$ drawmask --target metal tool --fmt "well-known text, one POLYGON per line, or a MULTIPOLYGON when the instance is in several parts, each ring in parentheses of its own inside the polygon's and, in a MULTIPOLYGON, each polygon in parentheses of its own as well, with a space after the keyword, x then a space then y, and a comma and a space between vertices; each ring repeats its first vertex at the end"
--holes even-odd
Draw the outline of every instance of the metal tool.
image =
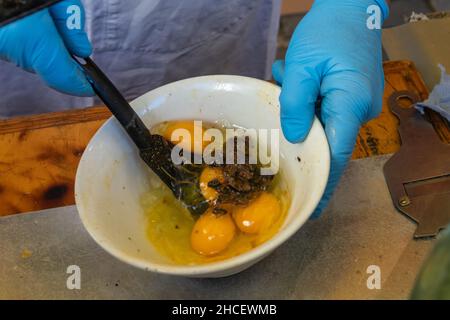
POLYGON ((141 119, 125 99, 114 85, 95 63, 89 58, 82 59, 77 57, 73 57, 83 69, 88 80, 96 93, 114 115, 135 144, 139 150, 140 156, 143 160, 159 177, 171 190, 178 199, 183 202, 192 214, 198 215, 202 213, 207 209, 208 205, 197 186, 196 180, 199 173, 188 170, 183 166, 176 166, 173 162, 171 156, 173 145, 160 135, 150 133, 150 132, 141 119))
POLYGON ((388 103, 391 110, 398 118, 400 122, 398 129, 402 143, 400 150, 384 165, 384 175, 394 204, 397 209, 418 223, 414 236, 416 238, 435 236, 450 223, 450 146, 440 140, 433 127, 414 107, 404 108, 400 105, 400 99, 409 99, 412 106, 419 101, 419 97, 414 93, 407 91, 399 91, 391 95, 388 103))
POLYGON ((31 14, 46 7, 50 6, 60 1, 61 0, 0 0, 0 27, 26 16, 31 14))

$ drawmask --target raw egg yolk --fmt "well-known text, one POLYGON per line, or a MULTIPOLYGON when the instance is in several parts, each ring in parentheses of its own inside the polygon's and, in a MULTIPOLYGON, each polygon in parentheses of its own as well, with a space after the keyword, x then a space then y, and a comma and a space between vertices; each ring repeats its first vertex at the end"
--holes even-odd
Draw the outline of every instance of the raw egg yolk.
POLYGON ((237 206, 234 211, 233 214, 234 219, 237 226, 243 233, 252 234, 257 234, 266 230, 274 223, 281 213, 280 205, 278 200, 274 195, 264 192, 252 201, 245 207, 237 206))
POLYGON ((218 253, 226 249, 235 236, 236 228, 230 214, 216 214, 209 210, 198 219, 193 228, 191 235, 191 247, 198 253, 205 256, 210 256, 218 253))
POLYGON ((192 121, 175 121, 170 123, 166 129, 163 134, 164 138, 165 138, 175 144, 187 151, 192 153, 193 152, 198 151, 202 152, 203 150, 209 143, 208 141, 203 141, 204 130, 203 127, 191 120, 192 121), (173 133, 179 129, 184 129, 189 132, 190 138, 184 136, 186 133, 179 131, 180 137, 173 136, 173 133))
POLYGON ((218 193, 215 189, 208 186, 208 183, 213 180, 217 179, 220 181, 219 182, 223 183, 224 179, 223 173, 222 169, 215 167, 206 167, 202 172, 199 179, 199 184, 200 190, 205 199, 209 201, 213 201, 217 199, 218 195, 218 193))

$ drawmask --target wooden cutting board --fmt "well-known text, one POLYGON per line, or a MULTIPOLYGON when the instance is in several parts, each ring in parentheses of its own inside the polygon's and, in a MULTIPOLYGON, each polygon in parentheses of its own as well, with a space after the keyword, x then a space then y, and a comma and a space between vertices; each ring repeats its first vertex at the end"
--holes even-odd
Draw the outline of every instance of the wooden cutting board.
MULTIPOLYGON (((96 131, 111 114, 104 106, 9 119, 0 121, 0 216, 8 215, 74 204, 74 182, 77 165, 88 142, 96 131)), ((428 95, 427 88, 412 62, 406 61, 392 61, 384 64, 386 82, 383 107, 380 117, 367 123, 360 131, 353 155, 355 159, 392 153, 399 149, 400 143, 397 127, 398 121, 388 109, 386 100, 395 90, 412 90, 424 100, 428 95)), ((447 122, 434 112, 429 112, 427 115, 443 141, 450 143, 450 130, 447 122)))

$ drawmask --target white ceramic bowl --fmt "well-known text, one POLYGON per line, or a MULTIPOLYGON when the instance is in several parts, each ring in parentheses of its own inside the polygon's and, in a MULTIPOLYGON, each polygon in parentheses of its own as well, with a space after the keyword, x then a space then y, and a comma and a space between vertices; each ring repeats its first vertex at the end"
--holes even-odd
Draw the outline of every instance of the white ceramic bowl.
MULTIPOLYGON (((84 152, 77 171, 75 187, 76 204, 82 221, 86 229, 99 245, 118 259, 142 269, 160 273, 193 277, 222 277, 239 272, 249 267, 269 254, 294 234, 308 219, 317 205, 324 191, 329 173, 329 149, 324 132, 318 120, 315 120, 308 138, 301 144, 290 144, 281 136, 280 146, 282 171, 292 198, 290 208, 283 226, 273 238, 256 248, 244 254, 222 261, 209 264, 190 266, 176 265, 155 250, 146 235, 146 217, 140 203, 140 197, 148 188, 148 170, 139 157, 136 148, 115 119, 109 119, 99 130, 92 139, 84 152)), ((279 115, 279 99, 280 88, 265 81, 245 77, 220 75, 192 78, 169 84, 149 92, 133 101, 131 105, 143 119, 148 127, 163 121, 185 119, 199 119, 207 121, 226 120, 243 127, 258 129, 273 129, 280 128, 279 115)))

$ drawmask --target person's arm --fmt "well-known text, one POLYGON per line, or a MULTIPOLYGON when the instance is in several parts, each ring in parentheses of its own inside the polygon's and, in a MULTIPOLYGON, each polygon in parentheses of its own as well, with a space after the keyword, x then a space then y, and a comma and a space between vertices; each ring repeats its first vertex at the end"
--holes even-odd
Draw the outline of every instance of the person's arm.
POLYGON ((71 56, 71 54, 81 57, 88 57, 92 51, 91 45, 84 30, 85 15, 80 0, 66 0, 58 3, 48 8, 0 28, 0 58, 9 61, 26 70, 37 74, 51 87, 64 93, 80 96, 91 96, 95 94, 80 68, 71 56))
POLYGON ((384 83, 382 60, 381 29, 367 27, 373 13, 370 7, 377 4, 381 10, 379 25, 386 19, 389 13, 388 3, 384 0, 316 0, 308 14, 302 19, 293 36, 284 61, 274 62, 273 75, 276 81, 282 85, 280 100, 281 108, 281 122, 284 135, 291 143, 303 142, 309 132, 316 112, 315 105, 318 98, 322 98, 320 113, 317 114, 324 126, 331 152, 331 170, 326 192, 313 216, 318 216, 326 206, 351 156, 359 129, 363 123, 377 116, 381 112, 384 83))

